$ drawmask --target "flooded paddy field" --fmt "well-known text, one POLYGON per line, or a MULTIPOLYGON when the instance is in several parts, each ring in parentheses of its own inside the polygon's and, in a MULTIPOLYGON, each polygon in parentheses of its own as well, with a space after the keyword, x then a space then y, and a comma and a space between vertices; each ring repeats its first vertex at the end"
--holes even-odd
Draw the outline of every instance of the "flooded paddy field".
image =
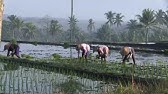
MULTIPOLYGON (((74 85, 75 89, 79 89, 77 94, 81 94, 78 92, 81 92, 85 94, 103 94, 103 92, 110 90, 114 90, 117 85, 118 84, 112 84, 108 83, 108 84, 102 81, 93 80, 76 76, 74 76, 73 72, 68 75, 64 74, 68 71, 61 70, 56 72, 48 70, 42 70, 35 68, 22 66, 18 65, 15 63, 9 63, 11 64, 0 62, 0 71, 1 69, 0 76, 1 81, 0 84, 0 89, 1 93, 14 94, 18 93, 35 94, 64 94, 60 92, 70 92, 74 92, 74 88, 70 88, 73 90, 71 91, 67 91, 66 87, 74 85)), ((52 56, 52 54, 56 53, 62 56, 63 57, 70 57, 70 48, 66 49, 65 49, 61 46, 42 45, 38 45, 36 46, 32 44, 28 44, 20 43, 20 54, 27 54, 37 58, 43 59, 44 58, 48 58, 52 56)), ((164 55, 147 53, 136 52, 136 57, 137 63, 145 64, 147 63, 151 63, 155 64, 156 62, 161 61, 167 62, 168 58, 164 55)), ((107 59, 109 60, 107 61, 116 61, 120 62, 121 60, 121 56, 117 50, 111 50, 111 54, 110 55, 107 59)), ((1 43, 0 54, 2 55, 6 55, 7 51, 3 52, 3 46, 6 44, 3 42, 1 43)), ((73 47, 72 50, 72 56, 77 59, 77 52, 73 47)), ((144 72, 139 74, 143 76, 146 70, 142 69, 143 71, 144 72)), ((96 56, 97 53, 94 53, 93 56, 96 56)), ((137 69, 141 70, 141 68, 137 69)))
MULTIPOLYGON (((47 45, 38 45, 36 46, 32 44, 27 44, 22 43, 18 44, 20 45, 20 54, 25 54, 30 55, 37 58, 47 58, 51 57, 52 54, 56 53, 62 56, 63 57, 70 57, 70 48, 64 49, 65 48, 61 46, 47 45)), ((168 60, 168 56, 161 54, 157 54, 141 52, 136 52, 135 56, 136 60, 137 63, 140 64, 156 64, 156 63, 161 61, 162 62, 166 62, 167 64, 168 60)), ((121 62, 121 56, 119 52, 119 50, 111 50, 110 52, 110 56, 106 59, 109 61, 114 61, 121 62)), ((5 44, 5 42, 3 42, 1 43, 0 52, 1 50, 0 54, 5 55, 6 55, 7 51, 3 52, 3 47, 5 44)), ((77 58, 77 52, 73 47, 72 50, 72 57, 77 58)), ((92 50, 91 49, 92 56, 94 57, 98 54, 95 52, 94 54, 92 50)), ((132 63, 132 60, 130 60, 130 63, 132 63)))

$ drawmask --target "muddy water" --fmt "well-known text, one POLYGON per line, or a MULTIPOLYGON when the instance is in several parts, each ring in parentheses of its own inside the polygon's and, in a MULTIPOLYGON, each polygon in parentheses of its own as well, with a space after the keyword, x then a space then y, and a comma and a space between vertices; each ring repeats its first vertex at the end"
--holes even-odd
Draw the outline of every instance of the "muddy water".
MULTIPOLYGON (((37 58, 46 58, 51 57, 52 54, 56 53, 62 56, 63 57, 70 57, 70 48, 65 49, 61 46, 45 45, 37 45, 37 46, 30 44, 25 44, 21 43, 19 44, 20 46, 20 54, 27 54, 37 58)), ((161 61, 166 62, 167 64, 168 60, 168 56, 157 54, 146 53, 136 52, 135 56, 136 60, 136 62, 140 64, 149 63, 156 64, 156 62, 161 61)), ((109 61, 115 61, 120 62, 121 60, 121 54, 120 56, 119 51, 115 50, 111 50, 111 54, 110 55, 107 59, 109 61)), ((0 52, 1 50, 0 54, 5 55, 6 55, 7 51, 3 52, 2 53, 3 47, 5 44, 6 43, 2 42, 0 48, 0 52)), ((72 56, 75 58, 77 58, 77 52, 73 47, 72 49, 72 56)), ((93 53, 93 57, 94 56, 98 53, 95 53, 94 54, 92 50, 91 51, 90 53, 93 53)), ((130 60, 130 63, 132 63, 132 60, 130 60)))

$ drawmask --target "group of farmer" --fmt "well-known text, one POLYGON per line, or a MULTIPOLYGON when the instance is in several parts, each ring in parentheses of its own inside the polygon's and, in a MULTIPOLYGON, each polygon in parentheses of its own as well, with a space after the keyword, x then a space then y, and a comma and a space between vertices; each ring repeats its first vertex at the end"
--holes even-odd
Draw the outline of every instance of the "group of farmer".
MULTIPOLYGON (((125 61, 130 59, 131 58, 132 58, 134 65, 135 63, 135 52, 133 48, 131 47, 123 47, 122 49, 121 47, 120 53, 122 56, 122 63, 125 63, 125 61)), ((19 53, 19 48, 20 48, 17 43, 15 43, 9 42, 11 43, 6 43, 8 44, 4 45, 4 51, 7 50, 7 56, 11 56, 13 57, 14 55, 18 57, 19 58, 20 58, 19 53)), ((93 53, 96 52, 98 53, 97 58, 101 58, 101 60, 105 60, 106 61, 107 56, 108 58, 109 52, 109 47, 108 47, 105 45, 101 46, 93 47, 93 53)), ((82 52, 82 57, 86 59, 87 59, 88 56, 90 51, 90 45, 85 43, 81 43, 80 45, 79 43, 76 47, 77 52, 78 50, 78 57, 79 59, 80 49, 82 52)))
MULTIPOLYGON (((122 47, 120 51, 120 53, 122 56, 122 63, 125 63, 125 61, 130 59, 131 58, 132 58, 134 65, 135 63, 135 52, 133 48, 131 47, 122 47)), ((101 46, 93 47, 93 53, 96 51, 98 54, 97 58, 101 58, 101 60, 105 60, 106 62, 106 59, 109 54, 109 47, 105 46, 107 45, 103 45, 101 46)), ((76 46, 76 50, 78 51, 78 56, 79 58, 80 50, 82 51, 82 57, 86 59, 87 59, 88 56, 90 51, 90 45, 85 43, 81 43, 83 44, 80 44, 76 46)))

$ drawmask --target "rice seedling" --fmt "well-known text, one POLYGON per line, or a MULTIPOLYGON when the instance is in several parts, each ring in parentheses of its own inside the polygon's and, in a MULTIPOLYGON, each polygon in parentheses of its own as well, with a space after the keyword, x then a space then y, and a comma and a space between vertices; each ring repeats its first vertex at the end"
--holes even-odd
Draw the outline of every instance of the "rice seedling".
POLYGON ((21 53, 21 57, 27 59, 34 59, 34 57, 30 55, 22 54, 21 53))
POLYGON ((165 49, 164 52, 166 54, 168 54, 168 49, 165 49))
POLYGON ((53 59, 57 60, 61 58, 63 56, 59 56, 61 55, 54 53, 56 54, 52 54, 53 59))
MULTIPOLYGON (((63 74, 77 76, 81 72, 76 72, 73 70, 78 70, 82 71, 80 76, 92 79, 97 79, 104 81, 110 81, 113 79, 107 78, 104 76, 99 76, 98 73, 105 74, 112 74, 116 76, 124 75, 130 77, 133 81, 136 77, 143 78, 153 78, 158 79, 168 77, 167 74, 168 76, 167 71, 168 73, 167 65, 159 65, 161 64, 153 65, 146 65, 148 64, 142 65, 137 65, 133 67, 132 65, 125 64, 109 63, 105 64, 97 63, 97 61, 90 61, 92 60, 85 61, 81 59, 65 59, 61 58, 61 59, 50 60, 53 62, 47 61, 49 62, 45 63, 45 60, 40 61, 40 60, 34 63, 30 66, 28 62, 24 65, 30 67, 35 67, 39 69, 43 69, 44 71, 34 70, 36 69, 32 70, 31 68, 26 68, 22 69, 21 67, 20 71, 13 71, 19 69, 19 67, 13 68, 13 69, 6 67, 6 71, 11 70, 12 76, 8 75, 7 78, 11 79, 6 83, 11 83, 6 87, 10 87, 10 85, 14 88, 8 88, 12 91, 9 93, 17 93, 15 92, 14 92, 16 85, 16 79, 17 81, 21 80, 19 85, 19 81, 17 87, 18 88, 22 88, 23 93, 25 90, 30 91, 36 92, 45 93, 51 92, 54 91, 54 86, 52 83, 54 82, 61 84, 67 81, 67 77, 62 78, 64 80, 60 80, 60 82, 58 82, 58 78, 61 78, 60 76, 61 75, 52 74, 51 76, 49 72, 44 72, 47 71, 51 71, 63 74), (51 78, 52 80, 50 81, 52 85, 48 85, 48 78, 45 78, 46 76, 51 78), (48 65, 52 65, 52 67, 48 69, 48 65), (40 66, 36 66, 35 64, 37 63, 41 65, 40 66), (35 76, 32 78, 30 78, 30 76, 35 76), (59 69, 57 69, 53 67, 57 67, 59 69), (19 76, 20 74, 20 78, 19 80, 19 76), (49 90, 52 89, 51 91, 49 90), (16 76, 17 74, 17 78, 16 76)), ((123 86, 122 85, 123 90, 133 92, 130 90, 133 86, 132 83, 130 84, 131 88, 130 89, 129 85, 127 87, 123 86), (128 89, 129 87, 129 91, 128 89)), ((85 79, 83 83, 87 84, 89 82, 86 80, 85 79)), ((92 83, 91 86, 95 85, 97 83, 92 83)), ((8 90, 4 88, 4 92, 5 90, 9 92, 8 90)), ((121 90, 122 91, 121 94, 122 94, 123 91, 121 90)), ((31 60, 31 61, 35 62, 32 60, 31 60)), ((137 88, 137 83, 136 86, 137 88)), ((22 89, 18 90, 19 91, 22 89)))
POLYGON ((4 85, 3 89, 4 87, 4 91, 2 92, 6 92, 7 79, 7 73, 5 71, 5 76, 4 85))
POLYGON ((2 70, 0 73, 0 93, 4 92, 3 91, 3 78, 4 74, 2 70))

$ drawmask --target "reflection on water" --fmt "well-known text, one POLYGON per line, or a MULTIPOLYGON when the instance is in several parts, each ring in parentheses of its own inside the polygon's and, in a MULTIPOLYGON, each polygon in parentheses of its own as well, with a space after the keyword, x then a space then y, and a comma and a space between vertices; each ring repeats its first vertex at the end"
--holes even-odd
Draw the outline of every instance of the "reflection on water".
POLYGON ((69 73, 70 75, 61 74, 67 71, 60 70, 57 74, 56 72, 46 71, 38 69, 19 66, 16 67, 15 63, 6 64, 0 63, 0 87, 0 93, 11 94, 25 94, 23 93, 30 94, 80 94, 79 91, 82 94, 102 94, 102 93, 110 88, 114 88, 113 85, 109 84, 105 84, 104 82, 100 81, 95 81, 88 79, 83 78, 75 76, 69 76, 73 73, 69 73), (13 66, 16 68, 12 69, 11 70, 11 66, 13 66), (63 92, 65 93, 60 93, 63 92))
MULTIPOLYGON (((43 45, 37 45, 37 46, 30 44, 26 44, 20 43, 22 44, 18 44, 20 45, 20 49, 21 53, 19 54, 28 54, 34 57, 41 58, 45 58, 49 57, 53 54, 56 53, 64 57, 69 57, 70 55, 70 50, 69 48, 65 49, 63 47, 59 46, 43 45)), ((135 59, 136 57, 136 62, 140 64, 147 63, 153 63, 155 64, 158 60, 161 61, 168 62, 168 57, 163 55, 157 54, 146 53, 136 52, 135 59)), ((121 60, 121 54, 120 56, 119 51, 115 50, 111 50, 111 54, 110 55, 107 59, 109 61, 116 61, 120 62, 121 60)), ((73 54, 72 56, 76 58, 77 58, 77 51, 74 49, 72 49, 72 54, 73 54)), ((1 44, 0 50, 2 51, 5 44, 3 41, 1 44)), ((5 55, 6 55, 6 52, 0 52, 0 54, 5 55)), ((94 57, 97 53, 93 53, 93 52, 92 50, 91 52, 91 54, 92 52, 94 57)), ((132 63, 132 60, 129 61, 132 63)))

